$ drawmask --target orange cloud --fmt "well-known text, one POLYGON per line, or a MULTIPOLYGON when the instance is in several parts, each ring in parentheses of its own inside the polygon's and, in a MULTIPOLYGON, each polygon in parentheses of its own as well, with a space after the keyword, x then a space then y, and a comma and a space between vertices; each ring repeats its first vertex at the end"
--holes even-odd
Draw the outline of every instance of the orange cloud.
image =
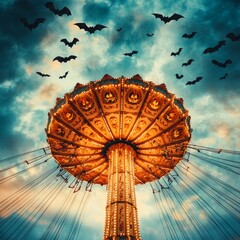
POLYGON ((237 126, 233 127, 235 126, 230 125, 226 123, 220 123, 215 125, 213 130, 222 138, 229 138, 231 135, 234 130, 235 132, 235 127, 237 128, 237 126))
POLYGON ((77 22, 75 21, 71 20, 73 21, 69 21, 67 24, 68 28, 69 26, 70 31, 75 31, 79 29, 76 25, 73 25, 77 22))
POLYGON ((25 65, 25 72, 26 72, 28 76, 32 74, 33 72, 33 68, 29 65, 25 65))
POLYGON ((46 99, 44 100, 48 100, 50 97, 51 99, 54 94, 55 96, 54 92, 58 91, 58 88, 56 84, 47 84, 49 85, 44 85, 41 89, 39 93, 41 98, 46 99))
POLYGON ((41 43, 41 45, 43 48, 52 44, 56 41, 56 35, 51 32, 47 33, 49 34, 46 34, 41 43))

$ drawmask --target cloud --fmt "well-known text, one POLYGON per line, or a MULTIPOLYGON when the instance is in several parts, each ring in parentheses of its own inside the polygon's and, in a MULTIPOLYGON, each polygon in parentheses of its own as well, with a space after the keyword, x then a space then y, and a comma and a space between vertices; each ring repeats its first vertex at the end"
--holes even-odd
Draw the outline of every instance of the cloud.
POLYGON ((0 8, 0 22, 1 34, 0 45, 1 55, 0 62, 1 66, 0 73, 1 77, 0 82, 1 86, 0 91, 1 107, 0 112, 1 120, 0 129, 4 141, 1 141, 1 147, 3 150, 3 154, 9 154, 13 152, 24 151, 24 149, 31 147, 31 140, 22 133, 14 131, 14 126, 18 124, 19 118, 19 114, 22 110, 22 106, 18 104, 17 100, 18 96, 27 96, 27 94, 35 89, 39 86, 40 82, 37 80, 33 83, 30 77, 33 70, 31 65, 38 62, 43 56, 39 50, 38 44, 44 35, 44 31, 42 28, 36 29, 31 32, 20 23, 20 18, 27 16, 31 13, 33 18, 37 16, 42 16, 39 2, 36 6, 32 1, 13 1, 0 8), (28 64, 22 65, 23 60, 28 64))
POLYGON ((48 84, 50 85, 44 85, 40 90, 39 94, 41 98, 41 99, 46 101, 50 99, 49 98, 54 94, 52 93, 58 90, 58 85, 54 84, 56 85, 52 84, 48 84))
MULTIPOLYGON (((46 144, 44 130, 47 120, 47 112, 54 106, 56 97, 62 97, 74 87, 77 82, 85 83, 99 79, 106 73, 116 77, 124 76, 130 77, 138 73, 147 81, 152 81, 157 84, 166 83, 168 89, 178 97, 184 98, 184 104, 192 117, 191 123, 193 128, 192 143, 214 147, 224 146, 226 148, 239 149, 240 144, 239 119, 239 94, 240 84, 239 57, 240 47, 239 42, 233 42, 225 37, 227 33, 232 32, 239 34, 240 14, 238 1, 183 1, 128 1, 124 4, 120 1, 72 1, 66 4, 72 12, 71 16, 56 16, 44 6, 46 1, 14 0, 0 4, 0 48, 1 52, 0 87, 0 125, 1 139, 5 140, 0 142, 1 156, 9 156, 13 153, 24 152, 36 147, 46 144), (91 35, 75 26, 75 22, 85 22, 90 25, 103 24, 108 27, 91 35), (30 32, 20 21, 20 17, 25 17, 31 21, 38 17, 45 17, 46 21, 30 32), (183 15, 185 18, 165 24, 153 16, 154 11, 168 16, 176 12, 183 15), (204 49, 215 45, 221 40, 225 40, 226 44, 217 52, 210 54, 203 54, 204 49), (76 55, 77 59, 67 63, 53 62, 53 58, 60 55, 66 56, 71 54, 76 55), (210 63, 214 59, 224 61, 229 58, 233 62, 226 68, 220 68, 210 63), (69 48, 59 41, 63 38, 72 39, 78 37, 79 41, 73 48, 69 48), (193 80, 198 76, 203 76, 202 81, 192 86, 185 86, 187 81, 193 80), (192 39, 182 39, 182 34, 197 31, 196 36, 192 39), (184 49, 178 57, 169 56, 171 52, 181 47, 184 49), (133 50, 139 50, 138 54, 130 58, 122 54, 133 50), (183 68, 181 64, 191 58, 195 60, 192 65, 183 68), (35 73, 39 71, 50 74, 51 78, 42 78, 35 73), (176 80, 175 73, 184 74, 184 79, 176 80), (70 71, 66 79, 59 79, 66 71, 70 71), (224 80, 218 79, 228 72, 228 77, 224 80), (145 33, 154 33, 154 37, 148 38, 145 33), (119 32, 115 31, 119 27, 123 29, 119 32), (222 17, 216 17, 217 13, 222 17)), ((104 211, 104 191, 96 190, 93 197, 98 199, 99 205, 91 199, 87 211, 88 217, 85 221, 81 236, 88 235, 89 239, 98 239, 103 227, 104 211), (97 233, 93 236, 89 236, 89 231, 97 233), (97 222, 98 227, 92 226, 92 222, 97 222)), ((153 206, 151 193, 142 195, 140 190, 139 207, 144 239, 158 239, 159 219, 156 210, 153 206)), ((59 8, 66 6, 59 0, 53 3, 59 8)), ((219 169, 212 167, 211 174, 215 174, 219 169)), ((174 211, 173 217, 182 220, 174 211)), ((205 219, 204 213, 199 212, 199 216, 205 219)), ((230 179, 231 175, 227 175, 225 179, 230 179)), ((28 172, 30 176, 36 172, 28 172)), ((224 177, 222 172, 218 177, 224 177)), ((168 205, 163 201, 164 206, 168 205)))
POLYGON ((107 3, 103 2, 91 1, 93 2, 87 2, 83 5, 82 10, 83 18, 87 25, 88 25, 88 22, 96 24, 103 24, 108 21, 109 17, 109 13, 110 11, 109 6, 107 3), (102 22, 99 22, 100 21, 102 22))

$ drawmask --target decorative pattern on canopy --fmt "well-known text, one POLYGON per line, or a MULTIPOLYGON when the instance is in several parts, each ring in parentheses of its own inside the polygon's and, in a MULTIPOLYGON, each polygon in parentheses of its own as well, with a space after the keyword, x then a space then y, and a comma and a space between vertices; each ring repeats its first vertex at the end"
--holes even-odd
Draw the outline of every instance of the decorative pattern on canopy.
POLYGON ((72 92, 65 94, 63 99, 57 99, 55 107, 50 110, 48 123, 46 131, 47 135, 47 140, 50 146, 52 154, 59 165, 68 172, 77 178, 92 183, 102 184, 107 184, 108 180, 108 163, 107 150, 113 145, 119 143, 125 143, 133 147, 136 152, 136 156, 134 160, 135 184, 143 183, 159 179, 173 169, 182 158, 185 153, 191 137, 190 117, 187 110, 184 108, 182 99, 175 98, 174 94, 168 92, 165 84, 155 85, 154 83, 145 81, 138 74, 129 79, 124 77, 114 78, 106 74, 102 79, 85 85, 77 84, 72 92))

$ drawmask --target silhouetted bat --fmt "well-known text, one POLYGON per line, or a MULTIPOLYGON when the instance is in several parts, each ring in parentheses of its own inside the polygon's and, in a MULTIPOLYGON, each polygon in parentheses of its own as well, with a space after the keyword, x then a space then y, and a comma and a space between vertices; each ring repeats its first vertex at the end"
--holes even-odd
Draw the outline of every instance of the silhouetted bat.
POLYGON ((229 33, 225 36, 228 38, 233 41, 240 41, 240 35, 236 35, 233 33, 229 33))
POLYGON ((224 63, 222 63, 216 60, 212 60, 212 62, 213 64, 223 68, 226 68, 228 64, 231 64, 232 63, 231 59, 227 59, 224 63))
POLYGON ((153 15, 157 18, 158 18, 166 24, 167 23, 173 20, 177 21, 181 18, 185 18, 183 16, 175 13, 171 16, 169 17, 161 15, 163 14, 153 13, 153 15))
POLYGON ((215 52, 224 45, 225 45, 226 41, 219 41, 219 42, 216 46, 212 47, 210 47, 204 50, 203 54, 211 53, 215 52))
POLYGON ((227 78, 226 77, 228 76, 228 73, 225 73, 226 74, 218 79, 222 80, 227 78))
POLYGON ((71 59, 75 59, 78 57, 74 55, 69 55, 71 56, 65 57, 58 56, 53 59, 54 62, 56 60, 59 61, 60 63, 70 61, 71 59))
POLYGON ((193 59, 189 59, 188 61, 182 64, 182 66, 186 66, 191 65, 191 64, 194 60, 193 59))
POLYGON ((148 37, 152 37, 154 34, 155 33, 149 34, 148 33, 146 34, 148 37))
POLYGON ((76 23, 73 25, 77 25, 80 29, 85 29, 83 30, 90 32, 88 33, 92 34, 97 30, 101 31, 103 28, 107 28, 106 26, 99 24, 98 24, 93 27, 92 26, 88 27, 85 23, 76 23))
POLYGON ((68 73, 68 72, 69 71, 65 72, 66 73, 58 78, 61 79, 62 79, 67 77, 68 73))
POLYGON ((185 84, 188 85, 193 85, 200 81, 203 77, 197 77, 196 79, 192 81, 189 81, 185 84))
POLYGON ((123 28, 120 28, 116 29, 116 31, 120 32, 122 29, 123 28))
POLYGON ((175 74, 176 78, 179 79, 183 78, 183 75, 175 74))
POLYGON ((124 53, 125 56, 130 56, 131 58, 133 54, 137 54, 139 52, 135 50, 134 50, 133 51, 128 53, 124 53))
POLYGON ((178 48, 180 49, 176 52, 171 52, 171 56, 175 56, 180 55, 180 54, 182 50, 182 48, 178 48))
POLYGON ((50 75, 48 74, 44 74, 40 72, 35 72, 42 77, 50 77, 50 75))
POLYGON ((61 39, 60 42, 62 42, 66 45, 72 48, 72 46, 78 42, 79 40, 76 38, 75 38, 70 42, 66 39, 61 39))
POLYGON ((189 34, 186 33, 182 35, 182 38, 186 38, 190 39, 194 37, 196 33, 197 32, 191 32, 193 33, 189 34))
POLYGON ((37 27, 39 24, 44 22, 45 20, 45 18, 40 18, 34 19, 36 20, 32 23, 29 23, 27 19, 25 18, 21 18, 20 21, 22 22, 24 26, 31 30, 37 28, 37 27))
POLYGON ((66 7, 65 7, 61 9, 60 10, 55 8, 53 2, 47 2, 45 5, 46 7, 56 15, 61 16, 65 14, 68 16, 72 14, 71 13, 70 10, 66 7))

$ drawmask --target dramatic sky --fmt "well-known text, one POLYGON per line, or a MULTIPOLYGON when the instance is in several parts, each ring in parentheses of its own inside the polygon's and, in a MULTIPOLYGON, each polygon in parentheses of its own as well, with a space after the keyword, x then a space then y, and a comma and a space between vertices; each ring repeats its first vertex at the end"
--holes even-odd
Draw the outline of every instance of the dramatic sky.
MULTIPOLYGON (((54 106, 57 97, 63 97, 64 93, 72 90, 76 83, 86 83, 100 79, 106 74, 116 77, 124 76, 131 77, 136 74, 140 74, 144 80, 151 81, 157 84, 165 83, 169 91, 184 99, 184 104, 191 116, 191 125, 193 129, 192 143, 206 146, 236 150, 240 148, 240 41, 233 41, 225 35, 231 33, 240 36, 240 2, 236 0, 180 0, 176 1, 170 0, 158 1, 154 0, 124 1, 115 0, 111 1, 103 0, 86 1, 82 0, 54 1, 55 7, 60 8, 67 6, 71 11, 71 16, 57 16, 44 6, 47 1, 21 0, 7 0, 0 3, 0 121, 0 159, 4 158, 12 155, 47 146, 45 131, 48 110, 54 106), (101 31, 97 31, 93 34, 80 30, 74 23, 84 22, 89 26, 100 24, 107 26, 101 31), (181 14, 185 18, 165 23, 151 13, 160 13, 166 16, 170 16, 174 13, 181 14), (37 18, 45 18, 44 22, 31 31, 19 20, 25 17, 30 24, 37 18), (76 59, 65 63, 61 63, 52 60, 57 56, 68 56, 77 55, 76 59), (80 40, 71 48, 59 41, 64 38, 70 41, 75 37, 80 40), (206 48, 217 46, 220 40, 226 43, 212 53, 202 54, 206 48), (212 59, 222 63, 229 59, 231 63, 223 67, 213 64, 212 59), (194 81, 198 76, 203 78, 194 85, 186 85, 187 81, 194 81), (182 34, 196 32, 193 38, 183 38, 182 34), (122 55, 137 49, 138 53, 131 57, 122 55), (181 53, 176 56, 171 56, 171 52, 176 52, 182 47, 181 53), (35 73, 40 72, 51 75, 49 77, 42 77, 35 73), (181 66, 190 59, 195 60, 188 66, 181 66), (68 71, 67 78, 58 79, 68 71), (175 74, 183 75, 183 79, 177 79, 175 74), (145 34, 154 34, 151 38, 145 34)), ((143 228, 146 234, 142 234, 144 240, 157 240, 159 232, 150 234, 152 226, 156 226, 157 217, 149 206, 150 199, 144 195, 141 199, 139 205, 145 207, 145 211, 140 212, 141 221, 150 225, 143 228)), ((92 218, 86 220, 86 224, 96 225, 96 234, 102 231, 104 216, 98 216, 95 224, 92 218)), ((104 204, 105 199, 97 198, 97 190, 92 198, 104 204)), ((104 209, 99 214, 104 214, 104 209)))

